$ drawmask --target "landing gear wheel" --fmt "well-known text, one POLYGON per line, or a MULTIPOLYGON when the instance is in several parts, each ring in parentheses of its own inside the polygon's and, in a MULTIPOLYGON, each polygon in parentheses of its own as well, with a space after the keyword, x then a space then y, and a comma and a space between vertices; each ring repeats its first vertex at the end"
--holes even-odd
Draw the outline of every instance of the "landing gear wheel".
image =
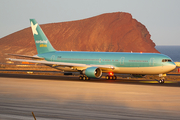
POLYGON ((86 76, 80 76, 79 79, 82 80, 90 80, 90 78, 86 76))
POLYGON ((113 80, 116 80, 118 78, 115 76, 113 76, 113 80))
POLYGON ((90 78, 88 77, 86 77, 86 80, 90 80, 90 78))
POLYGON ((164 79, 162 79, 158 81, 160 82, 158 83, 163 84, 164 83, 164 79))
POLYGON ((79 76, 79 80, 82 80, 84 78, 81 76, 79 76))
POLYGON ((110 79, 109 78, 108 74, 106 77, 106 80, 110 79))
POLYGON ((107 75, 106 78, 106 80, 116 80, 118 78, 114 75, 115 76, 111 76, 107 75))
POLYGON ((86 80, 86 76, 83 76, 83 80, 86 80))

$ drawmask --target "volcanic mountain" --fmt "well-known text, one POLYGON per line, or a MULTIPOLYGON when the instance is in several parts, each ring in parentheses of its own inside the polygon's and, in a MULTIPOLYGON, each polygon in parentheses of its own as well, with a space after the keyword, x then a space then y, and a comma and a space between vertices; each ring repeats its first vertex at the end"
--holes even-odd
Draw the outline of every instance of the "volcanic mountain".
MULTIPOLYGON (((81 20, 67 22, 53 23, 48 24, 40 25, 47 37, 56 50, 67 51, 96 51, 117 52, 148 52, 159 53, 155 48, 155 43, 150 39, 150 35, 146 27, 135 19, 133 19, 131 14, 122 12, 116 12, 114 13, 107 13, 103 14, 93 17, 81 20)), ((4 53, 8 53, 26 55, 33 55, 37 54, 33 36, 32 32, 30 27, 24 29, 9 35, 0 39, 0 46, 1 50, 0 55, 0 62, 5 61, 4 58, 5 58, 4 53)))

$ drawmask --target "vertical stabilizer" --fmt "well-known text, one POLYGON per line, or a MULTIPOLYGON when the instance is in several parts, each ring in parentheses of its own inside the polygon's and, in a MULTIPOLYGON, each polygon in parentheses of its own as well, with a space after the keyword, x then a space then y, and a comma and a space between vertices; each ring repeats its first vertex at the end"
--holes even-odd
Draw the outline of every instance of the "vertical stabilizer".
POLYGON ((38 54, 40 54, 50 52, 56 51, 51 44, 42 30, 38 24, 35 19, 30 19, 31 26, 35 42, 38 54))

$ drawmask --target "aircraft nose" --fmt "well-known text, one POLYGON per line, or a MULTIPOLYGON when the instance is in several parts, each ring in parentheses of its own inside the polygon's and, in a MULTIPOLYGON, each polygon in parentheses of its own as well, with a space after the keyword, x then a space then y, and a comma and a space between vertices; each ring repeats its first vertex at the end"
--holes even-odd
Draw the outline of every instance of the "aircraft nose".
POLYGON ((173 61, 173 63, 169 65, 169 67, 172 71, 173 70, 176 68, 176 65, 173 61))

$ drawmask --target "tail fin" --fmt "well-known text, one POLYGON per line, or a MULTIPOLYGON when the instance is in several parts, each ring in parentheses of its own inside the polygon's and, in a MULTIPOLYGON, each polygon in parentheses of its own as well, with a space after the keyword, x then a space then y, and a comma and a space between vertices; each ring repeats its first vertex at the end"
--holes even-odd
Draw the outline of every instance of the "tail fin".
POLYGON ((40 54, 50 52, 56 51, 51 44, 42 30, 38 24, 35 19, 30 19, 31 26, 35 42, 38 54, 40 54))

